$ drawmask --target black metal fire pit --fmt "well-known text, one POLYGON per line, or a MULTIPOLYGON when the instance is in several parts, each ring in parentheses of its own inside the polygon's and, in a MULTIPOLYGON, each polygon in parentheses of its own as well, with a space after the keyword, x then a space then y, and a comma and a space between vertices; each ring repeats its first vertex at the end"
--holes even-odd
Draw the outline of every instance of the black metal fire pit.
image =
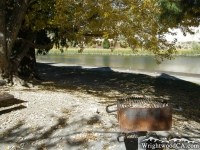
POLYGON ((146 131, 166 131, 171 129, 172 125, 172 107, 170 107, 167 103, 163 101, 146 98, 130 97, 132 98, 120 99, 115 103, 107 106, 105 110, 109 113, 117 111, 120 130, 120 132, 125 133, 137 132, 146 131), (117 108, 116 110, 111 109, 115 104, 117 108))

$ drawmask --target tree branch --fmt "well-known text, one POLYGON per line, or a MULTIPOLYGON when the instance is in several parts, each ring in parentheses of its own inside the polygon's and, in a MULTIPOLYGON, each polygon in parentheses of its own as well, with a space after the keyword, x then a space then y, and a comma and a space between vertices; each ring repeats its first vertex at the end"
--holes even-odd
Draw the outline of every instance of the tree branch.
POLYGON ((37 1, 38 0, 30 0, 29 3, 29 5, 37 1))
POLYGON ((33 43, 22 38, 17 38, 16 42, 22 42, 30 45, 30 47, 38 49, 49 49, 53 48, 53 42, 49 44, 45 45, 37 44, 33 43))

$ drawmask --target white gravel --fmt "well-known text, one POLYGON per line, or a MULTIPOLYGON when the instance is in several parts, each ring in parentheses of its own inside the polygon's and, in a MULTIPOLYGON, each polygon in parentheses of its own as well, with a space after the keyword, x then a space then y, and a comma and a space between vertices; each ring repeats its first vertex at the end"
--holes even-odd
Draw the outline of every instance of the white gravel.
MULTIPOLYGON (((108 114, 105 109, 107 104, 99 103, 108 100, 108 99, 77 91, 52 90, 50 91, 34 87, 30 89, 22 87, 16 87, 14 88, 5 88, 8 93, 13 94, 18 103, 7 107, 0 107, 0 150, 12 150, 16 149, 33 150, 82 150, 84 149, 93 150, 125 150, 126 148, 124 142, 120 143, 116 140, 120 132, 116 113, 108 114)), ((200 123, 198 122, 187 120, 179 116, 173 115, 172 130, 164 132, 156 132, 158 135, 167 137, 168 135, 187 136, 200 137, 200 123)), ((200 138, 195 140, 200 142, 200 138)), ((120 71, 119 69, 114 71, 120 71)))
MULTIPOLYGON (((0 150, 12 150, 16 149, 35 150, 41 149, 45 150, 73 150, 94 149, 99 150, 103 149, 116 150, 125 150, 126 148, 124 142, 120 143, 116 140, 119 133, 118 121, 115 113, 109 115, 105 110, 106 105, 98 102, 106 100, 107 99, 100 98, 79 92, 66 92, 61 90, 55 91, 49 91, 41 90, 36 87, 30 90, 25 88, 10 89, 8 92, 12 93, 17 100, 21 100, 23 103, 14 105, 8 108, 1 108, 0 125, 0 150), (25 106, 21 109, 6 112, 5 110, 12 109, 19 106, 25 106)), ((157 132, 158 135, 167 137, 170 134, 194 136, 199 136, 198 124, 194 122, 188 122, 186 121, 182 122, 178 121, 173 123, 172 131, 166 132, 157 132), (197 135, 194 134, 195 130, 187 131, 186 128, 196 128, 197 135)))
POLYGON ((1 108, 0 112, 20 106, 26 106, 22 109, 20 109, 6 113, 2 113, 0 120, 0 150, 9 149, 36 149, 43 148, 55 150, 56 149, 61 149, 65 150, 70 149, 107 149, 105 148, 114 149, 125 149, 124 143, 118 143, 117 138, 119 130, 116 115, 107 114, 105 110, 105 106, 97 102, 104 100, 97 97, 92 97, 89 95, 77 92, 69 93, 62 91, 42 91, 38 89, 33 89, 29 91, 28 89, 16 89, 10 91, 14 96, 17 99, 24 101, 23 103, 14 105, 8 108, 1 108))

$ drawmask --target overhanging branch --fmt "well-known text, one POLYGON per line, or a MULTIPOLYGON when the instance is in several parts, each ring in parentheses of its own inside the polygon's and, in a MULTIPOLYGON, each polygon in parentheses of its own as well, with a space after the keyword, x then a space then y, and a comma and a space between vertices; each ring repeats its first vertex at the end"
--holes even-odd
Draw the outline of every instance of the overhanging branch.
POLYGON ((38 49, 52 49, 53 47, 53 43, 47 44, 46 45, 38 44, 33 43, 22 38, 17 38, 16 42, 17 41, 18 42, 22 42, 30 45, 30 47, 38 49))

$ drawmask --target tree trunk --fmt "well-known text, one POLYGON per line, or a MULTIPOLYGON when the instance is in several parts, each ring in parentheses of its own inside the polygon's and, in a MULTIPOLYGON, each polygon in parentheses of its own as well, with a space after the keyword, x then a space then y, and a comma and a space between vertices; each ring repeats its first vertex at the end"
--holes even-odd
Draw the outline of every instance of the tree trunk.
POLYGON ((15 48, 21 52, 17 54, 13 60, 17 66, 19 75, 23 75, 24 77, 33 78, 39 79, 38 68, 37 70, 36 61, 35 52, 35 48, 45 50, 45 49, 47 50, 52 48, 51 40, 48 38, 45 31, 35 32, 34 33, 31 29, 24 31, 20 31, 20 37, 21 35, 22 39, 26 39, 26 41, 22 41, 24 40, 18 42, 18 46, 21 48, 15 48), (19 50, 20 49, 22 50, 19 50))
POLYGON ((5 16, 6 14, 5 9, 6 5, 5 4, 5 0, 1 0, 0 3, 0 68, 2 69, 6 67, 7 66, 6 59, 7 61, 6 50, 5 52, 6 46, 6 16, 5 16))
POLYGON ((28 0, 26 1, 22 0, 15 2, 13 2, 13 9, 8 11, 7 7, 6 0, 0 0, 0 70, 1 76, 9 82, 13 82, 13 76, 18 76, 18 67, 21 61, 26 54, 30 47, 30 44, 28 43, 33 41, 35 37, 33 33, 31 32, 27 32, 31 34, 26 35, 25 39, 28 41, 28 42, 21 43, 20 42, 20 47, 18 47, 17 51, 18 52, 13 55, 12 51, 16 44, 17 38, 19 34, 21 27, 23 21, 28 8, 29 7, 31 3, 35 2, 35 0, 28 0))
POLYGON ((8 54, 7 53, 7 45, 6 41, 7 37, 6 30, 6 13, 5 8, 6 10, 6 5, 5 0, 1 0, 0 3, 0 63, 1 75, 3 78, 6 77, 10 78, 11 76, 10 71, 11 67, 8 54))
POLYGON ((26 77, 39 79, 39 76, 37 67, 36 63, 35 50, 34 48, 30 48, 25 57, 23 58, 18 67, 18 71, 19 75, 25 76, 26 77))
POLYGON ((17 68, 14 62, 12 61, 11 56, 11 52, 16 41, 19 31, 21 27, 22 21, 23 21, 27 10, 29 5, 30 4, 23 1, 19 1, 15 7, 14 7, 12 12, 11 15, 7 12, 7 9, 6 0, 0 0, 0 64, 1 76, 6 79, 7 79, 8 82, 12 82, 13 74, 15 74, 17 72, 17 68), (8 15, 9 15, 9 16, 5 16, 8 15))
POLYGON ((11 52, 13 47, 15 43, 19 32, 22 24, 23 19, 24 21, 25 15, 29 6, 29 4, 23 1, 21 1, 21 3, 16 4, 14 8, 7 24, 7 50, 8 56, 11 56, 11 52))

